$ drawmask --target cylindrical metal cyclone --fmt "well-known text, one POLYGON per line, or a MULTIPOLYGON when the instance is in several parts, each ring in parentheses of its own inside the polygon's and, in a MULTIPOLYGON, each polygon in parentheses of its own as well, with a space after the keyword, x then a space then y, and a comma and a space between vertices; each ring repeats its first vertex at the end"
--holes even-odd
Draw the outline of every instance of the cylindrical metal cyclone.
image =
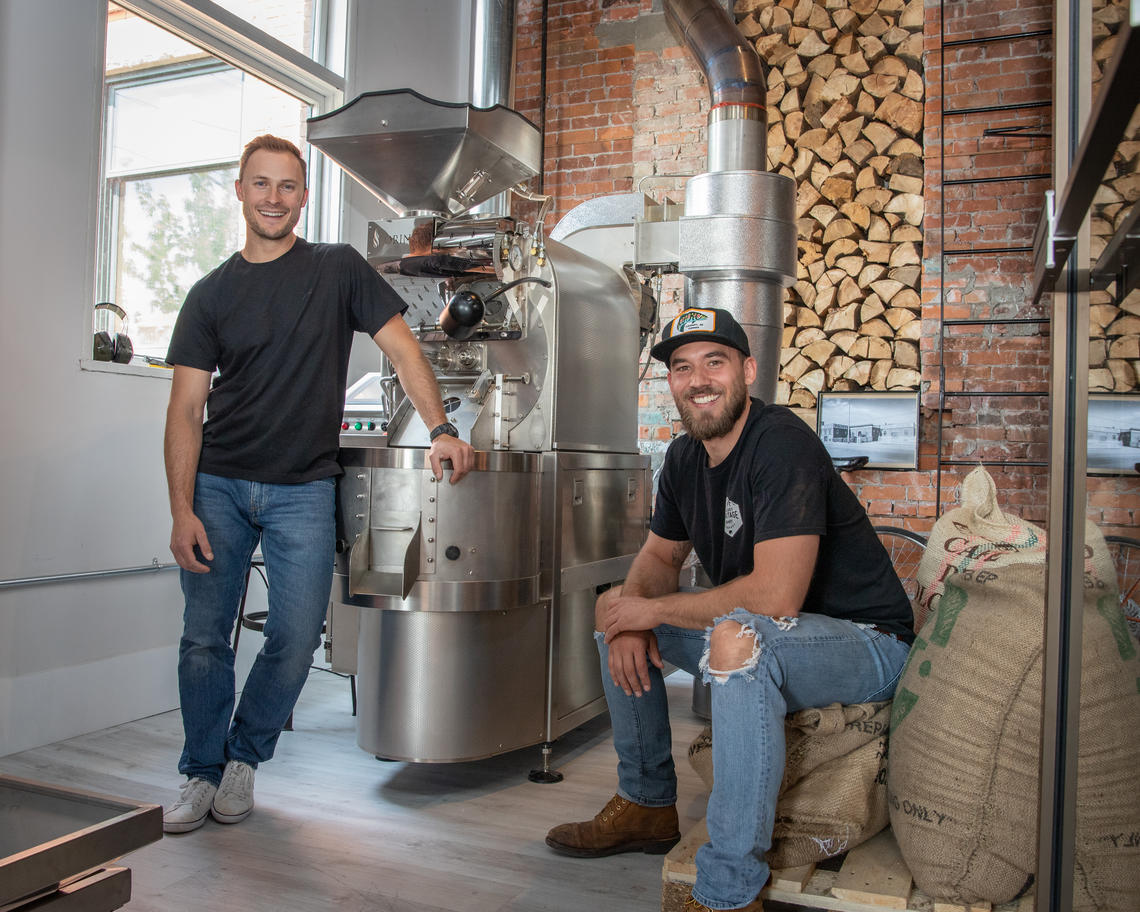
POLYGON ((723 278, 705 278, 692 281, 689 306, 699 308, 723 308, 733 314, 748 336, 750 351, 758 366, 756 379, 749 388, 750 394, 770 404, 775 401, 780 351, 782 342, 784 288, 778 284, 732 276, 723 278))
POLYGON ((774 402, 782 337, 784 288, 795 282, 796 270, 795 184, 791 178, 764 171, 708 172, 688 180, 684 215, 680 220, 678 270, 689 278, 688 303, 690 307, 719 307, 732 313, 744 329, 759 370, 749 392, 767 402, 774 402))

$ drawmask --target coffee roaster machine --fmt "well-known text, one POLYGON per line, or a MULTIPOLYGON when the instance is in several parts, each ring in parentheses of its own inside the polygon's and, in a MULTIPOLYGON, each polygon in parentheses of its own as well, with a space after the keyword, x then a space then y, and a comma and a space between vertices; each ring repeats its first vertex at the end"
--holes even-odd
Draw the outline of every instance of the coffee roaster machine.
POLYGON ((476 759, 543 742, 545 776, 551 741, 605 709, 593 631, 596 594, 624 578, 647 533, 651 504, 650 464, 637 448, 639 356, 655 332, 656 304, 648 279, 670 271, 684 274, 686 306, 727 308, 743 324, 760 371, 751 393, 773 402, 782 334, 784 289, 796 279, 795 186, 790 178, 766 172, 765 86, 759 59, 722 7, 710 0, 665 0, 666 19, 703 68, 710 86, 709 172, 689 179, 683 209, 634 192, 591 200, 569 211, 546 238, 542 224, 551 200, 523 189, 541 169, 541 136, 531 123, 508 107, 437 103, 409 90, 367 93, 337 111, 309 120, 308 139, 401 217, 369 224, 369 258, 409 305, 405 316, 435 372, 450 419, 477 451, 476 470, 455 485, 435 480, 427 460, 428 433, 387 363, 349 389, 341 438, 343 475, 338 496, 338 552, 329 623, 333 669, 357 674, 359 745, 380 757, 433 762, 476 759), (479 205, 508 192, 530 201, 531 219, 509 218, 503 203, 479 205))
POLYGON ((456 485, 436 481, 427 460, 428 432, 387 363, 349 389, 342 435, 337 561, 329 629, 333 669, 357 674, 359 745, 384 758, 433 762, 476 759, 554 739, 605 709, 593 632, 596 593, 623 578, 646 533, 650 505, 648 461, 636 448, 641 287, 608 266, 542 235, 540 218, 528 225, 500 215, 470 215, 471 207, 539 173, 541 158, 539 131, 515 111, 436 103, 408 90, 365 94, 335 113, 309 121, 309 139, 403 217, 370 225, 369 258, 409 305, 405 317, 434 370, 450 420, 477 451, 476 468, 456 485), (413 224, 430 238, 430 252, 395 260, 413 224))

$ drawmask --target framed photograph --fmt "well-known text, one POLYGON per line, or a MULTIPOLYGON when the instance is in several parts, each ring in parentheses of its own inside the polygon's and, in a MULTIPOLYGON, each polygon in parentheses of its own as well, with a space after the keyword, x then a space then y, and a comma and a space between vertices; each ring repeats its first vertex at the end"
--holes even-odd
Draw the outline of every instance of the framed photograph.
POLYGON ((834 461, 862 457, 868 458, 864 468, 915 469, 918 463, 918 432, 919 412, 917 391, 904 392, 820 392, 817 404, 817 433, 834 461))
POLYGON ((1140 396, 1127 394, 1089 394, 1088 410, 1087 472, 1091 475, 1138 475, 1136 467, 1140 460, 1140 396))

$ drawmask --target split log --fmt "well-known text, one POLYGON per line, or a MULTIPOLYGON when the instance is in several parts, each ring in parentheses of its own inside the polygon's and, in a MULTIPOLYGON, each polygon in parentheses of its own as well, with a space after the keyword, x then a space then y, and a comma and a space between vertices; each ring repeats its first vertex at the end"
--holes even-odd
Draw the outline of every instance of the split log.
POLYGON ((886 389, 891 390, 908 390, 917 388, 921 379, 919 372, 911 369, 901 368, 896 367, 891 369, 888 373, 885 382, 886 389))
POLYGON ((829 334, 841 330, 854 330, 856 325, 858 302, 853 302, 845 307, 833 309, 825 318, 823 326, 825 333, 829 334))

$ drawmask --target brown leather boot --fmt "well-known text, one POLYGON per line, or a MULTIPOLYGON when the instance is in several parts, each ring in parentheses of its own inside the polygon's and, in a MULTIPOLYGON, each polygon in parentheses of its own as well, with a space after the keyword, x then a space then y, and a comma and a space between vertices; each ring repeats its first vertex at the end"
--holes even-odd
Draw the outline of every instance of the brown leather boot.
MULTIPOLYGON (((684 912, 715 912, 698 901, 690 895, 683 907, 684 912)), ((760 897, 758 896, 752 902, 743 907, 738 907, 731 910, 725 910, 725 912, 763 912, 763 905, 760 897)))
POLYGON ((607 856, 627 852, 641 851, 650 854, 664 854, 680 840, 676 807, 646 807, 633 803, 616 794, 596 817, 589 821, 559 825, 550 830, 546 838, 546 844, 561 854, 587 858, 607 856))

